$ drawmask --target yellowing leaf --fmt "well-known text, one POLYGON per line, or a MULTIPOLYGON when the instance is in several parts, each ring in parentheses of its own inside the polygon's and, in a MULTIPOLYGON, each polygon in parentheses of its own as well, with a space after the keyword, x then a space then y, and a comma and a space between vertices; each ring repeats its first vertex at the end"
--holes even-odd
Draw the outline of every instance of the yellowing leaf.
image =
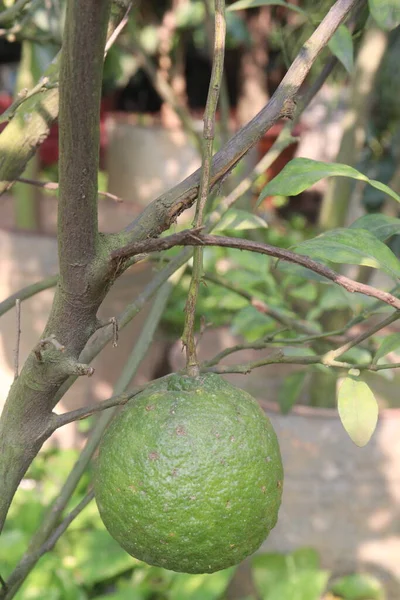
POLYGON ((375 398, 369 386, 364 382, 353 377, 347 377, 340 386, 338 394, 338 409, 340 418, 345 429, 352 440, 357 446, 361 447, 366 445, 370 439, 376 427, 378 416, 378 406, 375 398))

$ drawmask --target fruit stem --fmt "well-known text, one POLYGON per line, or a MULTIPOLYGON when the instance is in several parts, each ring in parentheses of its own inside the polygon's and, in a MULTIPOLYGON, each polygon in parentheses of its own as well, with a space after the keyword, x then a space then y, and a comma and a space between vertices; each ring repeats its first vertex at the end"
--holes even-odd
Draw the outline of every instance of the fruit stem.
MULTIPOLYGON (((214 36, 212 70, 203 120, 204 121, 202 147, 202 163, 200 185, 193 227, 201 227, 203 223, 203 217, 209 194, 213 148, 215 133, 215 124, 216 112, 223 74, 226 26, 225 19, 225 0, 215 0, 214 27, 214 36)), ((182 342, 186 349, 186 370, 189 375, 196 378, 199 374, 199 368, 194 331, 196 309, 199 287, 203 272, 203 247, 195 247, 193 257, 193 265, 192 276, 185 308, 185 323, 182 338, 182 342)))

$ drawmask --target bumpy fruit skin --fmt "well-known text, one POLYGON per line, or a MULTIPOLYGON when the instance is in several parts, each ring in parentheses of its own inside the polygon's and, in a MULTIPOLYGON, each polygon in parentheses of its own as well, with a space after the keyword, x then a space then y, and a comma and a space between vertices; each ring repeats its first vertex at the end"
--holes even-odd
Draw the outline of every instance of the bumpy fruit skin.
POLYGON ((152 385, 130 402, 114 420, 103 437, 96 466, 94 485, 97 504, 104 524, 110 533, 129 554, 150 564, 185 573, 210 573, 238 563, 258 548, 276 523, 282 494, 283 472, 278 442, 270 421, 250 395, 234 387, 215 374, 206 374, 197 378, 175 375, 152 385))

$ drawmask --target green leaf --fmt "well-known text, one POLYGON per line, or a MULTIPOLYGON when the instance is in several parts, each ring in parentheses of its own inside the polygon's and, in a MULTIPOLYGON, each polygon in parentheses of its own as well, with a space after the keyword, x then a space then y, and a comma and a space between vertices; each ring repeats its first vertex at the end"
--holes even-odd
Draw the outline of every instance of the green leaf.
POLYGON ((266 553, 257 555, 252 559, 253 577, 257 591, 263 597, 281 580, 286 578, 287 574, 287 564, 285 555, 277 553, 266 553))
POLYGON ((175 577, 169 591, 171 600, 218 600, 226 589, 235 572, 236 568, 232 568, 223 570, 210 575, 206 574, 194 575, 181 573, 175 577))
POLYGON ((338 595, 345 600, 383 600, 384 596, 382 585, 377 579, 369 575, 359 574, 354 574, 345 576, 337 580, 331 585, 330 589, 333 593, 338 595))
POLYGON ((289 580, 279 582, 267 595, 263 596, 263 600, 292 600, 296 597, 296 600, 320 600, 321 596, 325 589, 330 574, 326 571, 305 570, 294 574, 289 580))
POLYGON ((398 26, 400 23, 400 7, 399 0, 369 0, 369 7, 371 14, 377 23, 382 29, 391 30, 398 26))
POLYGON ((361 217, 350 225, 350 229, 363 229, 367 230, 380 240, 384 242, 394 235, 400 234, 400 219, 382 214, 368 214, 361 217))
POLYGON ((283 0, 239 0, 227 8, 228 11, 232 11, 258 7, 265 6, 282 6, 286 8, 294 11, 300 14, 307 16, 306 12, 298 7, 283 0))
POLYGON ((287 164, 279 174, 265 186, 261 193, 257 203, 258 206, 265 197, 277 195, 290 196, 294 196, 299 194, 317 182, 324 178, 334 176, 347 177, 366 182, 377 189, 383 192, 400 202, 400 197, 392 190, 387 186, 378 181, 369 179, 369 178, 355 169, 347 165, 338 163, 327 163, 305 158, 295 158, 287 164))
POLYGON ((349 30, 345 25, 341 25, 336 31, 330 40, 328 46, 331 51, 342 64, 349 73, 353 70, 354 62, 354 53, 352 36, 349 30))
POLYGON ((229 209, 223 216, 214 230, 214 233, 225 231, 238 231, 258 229, 264 229, 268 228, 268 225, 264 219, 257 215, 243 210, 235 209, 229 209))
POLYGON ((400 347, 400 333, 395 333, 388 336, 383 340, 374 357, 374 363, 377 363, 379 359, 394 351, 400 347))
POLYGON ((320 558, 318 552, 313 548, 303 547, 305 548, 299 548, 292 553, 292 556, 297 569, 305 569, 310 570, 314 569, 316 570, 320 568, 320 558))
POLYGON ((275 326, 275 323, 272 318, 257 311, 255 307, 251 306, 246 306, 235 315, 232 321, 232 332, 235 334, 240 334, 249 342, 255 341, 274 330, 275 326))
POLYGON ((304 382, 306 373, 304 371, 300 371, 292 374, 285 378, 279 390, 278 397, 278 402, 282 413, 286 414, 290 411, 297 399, 302 389, 304 382))
POLYGON ((81 581, 87 585, 92 585, 98 582, 106 580, 121 574, 131 569, 138 564, 138 561, 125 552, 111 537, 105 529, 94 530, 90 535, 82 535, 82 533, 77 531, 72 532, 68 539, 74 548, 72 569, 77 572, 81 581))
POLYGON ((324 261, 342 264, 351 264, 364 265, 385 271, 390 276, 396 278, 400 278, 400 262, 389 248, 368 231, 361 229, 336 229, 324 233, 314 238, 301 243, 295 246, 296 252, 324 261))
POLYGON ((319 562, 318 555, 311 549, 300 549, 293 553, 286 555, 272 553, 255 556, 252 561, 253 575, 256 588, 263 600, 315 600, 319 600, 325 588, 329 576, 328 572, 319 570, 319 562))
POLYGON ((375 398, 369 386, 364 382, 352 377, 346 377, 339 388, 338 397, 338 409, 340 418, 345 429, 354 443, 360 447, 365 446, 370 439, 376 427, 378 416, 378 406, 375 398))

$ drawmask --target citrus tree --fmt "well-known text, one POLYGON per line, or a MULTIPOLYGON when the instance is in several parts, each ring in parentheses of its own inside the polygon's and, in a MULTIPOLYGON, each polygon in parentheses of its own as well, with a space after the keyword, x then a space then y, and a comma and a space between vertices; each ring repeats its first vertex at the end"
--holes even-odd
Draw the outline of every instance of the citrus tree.
MULTIPOLYGON (((5 193, 20 176, 57 118, 59 125, 59 180, 58 225, 59 271, 57 278, 21 290, 0 305, 0 315, 44 288, 56 285, 54 300, 45 330, 21 370, 16 362, 15 378, 0 419, 0 531, 20 482, 46 440, 63 425, 100 413, 80 456, 31 541, 29 548, 8 578, 1 581, 0 598, 11 599, 41 556, 52 548, 74 518, 94 499, 92 488, 74 509, 66 514, 68 503, 118 406, 129 403, 125 415, 133 414, 140 429, 145 415, 155 416, 153 391, 173 404, 183 395, 199 393, 215 420, 226 411, 229 398, 252 406, 244 435, 236 423, 232 436, 259 439, 259 445, 239 446, 237 453, 248 463, 258 465, 257 448, 264 463, 259 465, 260 477, 274 477, 275 494, 253 506, 265 516, 264 534, 275 524, 282 486, 280 459, 268 422, 241 393, 227 388, 217 376, 228 372, 249 373, 260 365, 286 363, 338 372, 346 376, 338 397, 339 416, 356 445, 365 445, 373 433, 378 415, 377 403, 362 376, 365 371, 378 372, 400 366, 383 358, 399 344, 398 336, 376 340, 375 334, 400 317, 400 301, 397 295, 400 263, 385 242, 400 231, 400 219, 383 215, 366 215, 347 228, 336 229, 297 244, 291 250, 242 236, 215 233, 249 229, 243 226, 243 214, 231 208, 292 140, 291 132, 301 113, 329 75, 337 59, 349 65, 354 39, 368 24, 368 10, 381 28, 394 29, 400 22, 397 0, 337 0, 322 17, 291 3, 262 0, 242 0, 228 8, 232 10, 275 4, 298 12, 313 29, 268 104, 214 154, 215 117, 223 76, 225 28, 225 0, 207 6, 214 24, 213 65, 204 120, 201 169, 148 205, 130 225, 114 235, 99 232, 97 216, 99 137, 99 112, 104 56, 128 21, 130 5, 126 0, 67 0, 62 49, 32 90, 22 92, 1 119, 9 122, 0 136, 0 192, 5 193), (202 364, 197 360, 195 330, 199 285, 204 276, 239 295, 255 310, 273 319, 274 329, 254 342, 226 350, 202 364), (182 338, 188 362, 175 387, 166 381, 152 383, 148 390, 127 388, 151 341, 177 278, 193 256, 191 281, 187 297, 182 338), (57 403, 79 377, 97 377, 90 363, 109 342, 117 343, 117 335, 153 297, 155 302, 111 399, 61 415, 56 412, 57 403), (352 318, 338 331, 326 331, 318 320, 318 311, 307 321, 297 315, 285 297, 285 282, 277 291, 280 307, 269 304, 272 262, 297 285, 322 281, 345 291, 347 303, 354 294, 358 302, 352 318), (268 284, 264 289, 241 288, 233 282, 203 271, 203 250, 206 246, 239 249, 260 257, 268 284), (102 323, 96 315, 114 281, 130 266, 156 254, 167 257, 153 279, 123 312, 102 323), (288 121, 273 148, 249 176, 238 183, 227 196, 221 193, 221 184, 268 129, 281 118, 288 121), (336 265, 364 264, 383 271, 394 280, 394 288, 388 291, 348 278, 336 265), (266 348, 273 343, 279 349, 256 362, 228 367, 220 364, 224 356, 244 347, 266 348), (195 204, 196 212, 193 227, 180 231, 171 230, 178 216, 195 204), (354 334, 353 327, 385 309, 389 314, 354 334), (327 61, 310 84, 307 77, 323 51, 327 61), (309 345, 322 339, 329 347, 319 354, 309 345), (351 350, 362 348, 365 340, 373 340, 361 358, 351 350), (211 372, 219 380, 215 388, 208 383, 211 372), (218 387, 216 404, 207 405, 218 387), (250 425, 256 413, 261 423, 250 425), (184 249, 168 255, 176 246, 184 249)), ((345 164, 329 164, 297 158, 261 191, 260 201, 270 195, 294 196, 324 177, 346 177, 362 181, 399 202, 396 192, 345 164)), ((111 481, 118 467, 108 470, 108 459, 100 460, 96 486, 101 513, 116 539, 122 538, 117 519, 129 521, 129 506, 109 503, 111 481)), ((113 426, 103 443, 114 458, 131 450, 125 424, 113 426)), ((0 13, 0 21, 18 33, 18 23, 29 17, 29 2, 18 0, 0 13)), ((195 424, 192 437, 200 436, 196 465, 187 465, 189 474, 200 471, 209 458, 206 446, 202 445, 203 428, 195 424)), ((131 552, 154 561, 148 552, 146 536, 120 541, 131 552)), ((184 509, 180 486, 168 483, 168 500, 184 509)), ((239 484, 235 501, 240 510, 248 511, 251 501, 239 484)), ((196 419, 189 410, 173 447, 182 448, 180 438, 196 419)), ((295 401, 299 380, 289 380, 285 410, 295 401)), ((158 450, 149 450, 146 474, 157 472, 158 450)), ((260 544, 263 538, 257 533, 255 542, 236 554, 239 561, 260 544)), ((157 439, 157 427, 168 427, 170 421, 155 418, 150 434, 157 439)), ((216 470, 219 483, 227 473, 222 462, 216 470)), ((206 555, 196 559, 203 567, 210 544, 200 545, 206 555)), ((215 569, 231 563, 218 558, 215 569)), ((235 480, 227 461, 229 482, 235 480)), ((178 568, 179 556, 169 563, 178 568)), ((255 216, 244 215, 253 224, 255 216)))

